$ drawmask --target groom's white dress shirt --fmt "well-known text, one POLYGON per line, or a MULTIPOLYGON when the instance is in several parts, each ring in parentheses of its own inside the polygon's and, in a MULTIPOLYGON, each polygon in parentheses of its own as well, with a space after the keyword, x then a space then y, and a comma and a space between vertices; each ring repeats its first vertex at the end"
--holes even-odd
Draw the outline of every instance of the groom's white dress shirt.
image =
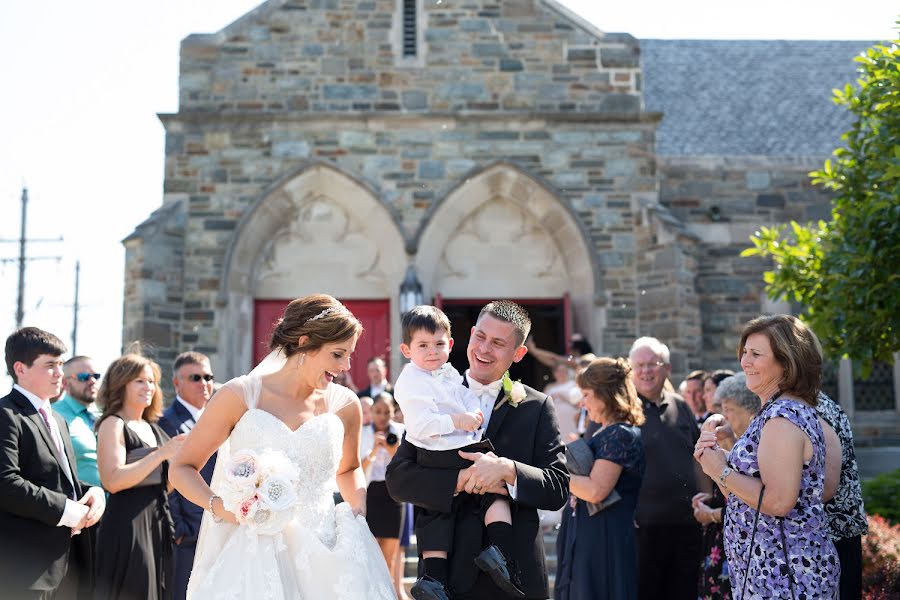
POLYGON ((480 440, 484 429, 469 432, 455 428, 451 415, 459 413, 480 411, 485 412, 485 420, 490 410, 485 411, 480 396, 462 385, 462 377, 449 362, 434 371, 425 370, 409 362, 403 369, 395 384, 394 395, 403 413, 407 441, 420 448, 438 451, 460 448, 480 440))
MULTIPOLYGON (((484 420, 480 430, 482 433, 486 432, 493 412, 495 403, 502 387, 502 379, 492 382, 487 385, 482 384, 469 376, 468 371, 465 376, 470 390, 479 396, 482 411, 484 415, 484 420)), ((517 500, 517 482, 513 484, 507 483, 507 488, 511 499, 517 500)))

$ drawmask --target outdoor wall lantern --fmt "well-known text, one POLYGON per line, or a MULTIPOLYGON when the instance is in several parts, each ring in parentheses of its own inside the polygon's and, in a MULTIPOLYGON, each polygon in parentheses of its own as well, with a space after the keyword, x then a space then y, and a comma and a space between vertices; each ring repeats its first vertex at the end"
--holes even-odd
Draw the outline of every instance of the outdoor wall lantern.
POLYGON ((414 265, 409 265, 406 272, 405 277, 400 286, 399 295, 399 306, 401 315, 405 314, 416 306, 423 304, 424 300, 422 286, 417 277, 414 265))

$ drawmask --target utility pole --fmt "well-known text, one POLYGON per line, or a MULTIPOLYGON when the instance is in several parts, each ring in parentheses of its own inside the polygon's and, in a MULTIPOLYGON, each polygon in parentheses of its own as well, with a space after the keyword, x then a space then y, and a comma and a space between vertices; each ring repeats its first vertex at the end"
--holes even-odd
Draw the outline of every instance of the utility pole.
POLYGON ((18 284, 16 318, 16 329, 21 328, 24 320, 25 270, 27 261, 36 260, 61 260, 61 256, 31 257, 26 256, 26 245, 27 241, 38 242, 63 242, 62 236, 56 239, 39 239, 27 240, 26 235, 28 193, 27 188, 23 186, 21 200, 21 215, 20 236, 18 240, 6 240, 0 239, 0 242, 13 243, 19 243, 19 255, 17 259, 5 258, 0 259, 0 263, 18 262, 18 284))
POLYGON ((72 342, 73 347, 72 352, 73 356, 77 356, 77 341, 78 323, 79 301, 79 291, 80 269, 80 260, 76 260, 75 281, 74 313, 73 319, 72 342))

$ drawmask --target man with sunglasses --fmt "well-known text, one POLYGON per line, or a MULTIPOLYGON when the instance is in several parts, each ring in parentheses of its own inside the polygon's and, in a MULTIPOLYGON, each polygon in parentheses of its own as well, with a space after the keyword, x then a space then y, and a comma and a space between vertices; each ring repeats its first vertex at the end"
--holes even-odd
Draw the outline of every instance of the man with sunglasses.
MULTIPOLYGON (((214 378, 208 357, 199 352, 184 352, 176 357, 173 367, 173 380, 176 396, 159 421, 160 427, 171 436, 190 432, 202 414, 206 404, 213 394, 214 378)), ((176 490, 169 495, 169 506, 175 526, 175 577, 172 600, 181 600, 185 598, 187 586, 191 571, 203 512, 202 508, 187 500, 176 490)), ((200 472, 206 481, 210 483, 216 459, 215 453, 200 472)))
POLYGON ((64 363, 62 387, 64 393, 63 397, 52 405, 53 410, 63 417, 68 425, 75 453, 76 469, 80 480, 92 486, 102 487, 97 469, 97 442, 94 426, 101 413, 95 403, 99 389, 101 374, 97 371, 91 358, 81 355, 70 358, 64 363))

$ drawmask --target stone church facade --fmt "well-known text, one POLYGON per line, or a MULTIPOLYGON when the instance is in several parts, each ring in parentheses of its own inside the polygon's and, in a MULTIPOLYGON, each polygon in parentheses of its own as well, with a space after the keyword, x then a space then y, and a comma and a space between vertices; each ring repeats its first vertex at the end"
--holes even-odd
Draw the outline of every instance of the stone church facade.
POLYGON ((215 34, 188 36, 181 45, 179 112, 159 115, 167 133, 163 205, 127 238, 124 339, 149 342, 163 365, 185 348, 208 353, 220 381, 252 367, 275 304, 312 292, 326 292, 350 303, 371 302, 378 341, 365 352, 386 355, 394 370, 399 366, 399 289, 410 267, 422 286, 424 301, 463 307, 499 297, 519 299, 554 316, 562 333, 545 341, 562 352, 564 338, 575 330, 589 337, 598 354, 622 355, 637 335, 654 335, 671 345, 676 375, 698 367, 736 366, 734 350, 741 324, 763 311, 777 309, 765 300, 761 275, 766 263, 737 257, 759 225, 828 216, 830 198, 807 178, 838 143, 847 122, 829 101, 830 89, 853 79, 853 55, 869 45, 865 41, 779 48, 740 43, 640 41, 627 34, 603 32, 552 0, 270 0, 215 34), (747 69, 782 85, 768 91, 745 78, 747 69), (820 61, 814 79, 800 82, 790 69, 809 70, 804 61, 820 61), (771 65, 754 60, 754 52, 784 63, 771 65), (729 92, 717 88, 726 83, 751 86, 729 92))

